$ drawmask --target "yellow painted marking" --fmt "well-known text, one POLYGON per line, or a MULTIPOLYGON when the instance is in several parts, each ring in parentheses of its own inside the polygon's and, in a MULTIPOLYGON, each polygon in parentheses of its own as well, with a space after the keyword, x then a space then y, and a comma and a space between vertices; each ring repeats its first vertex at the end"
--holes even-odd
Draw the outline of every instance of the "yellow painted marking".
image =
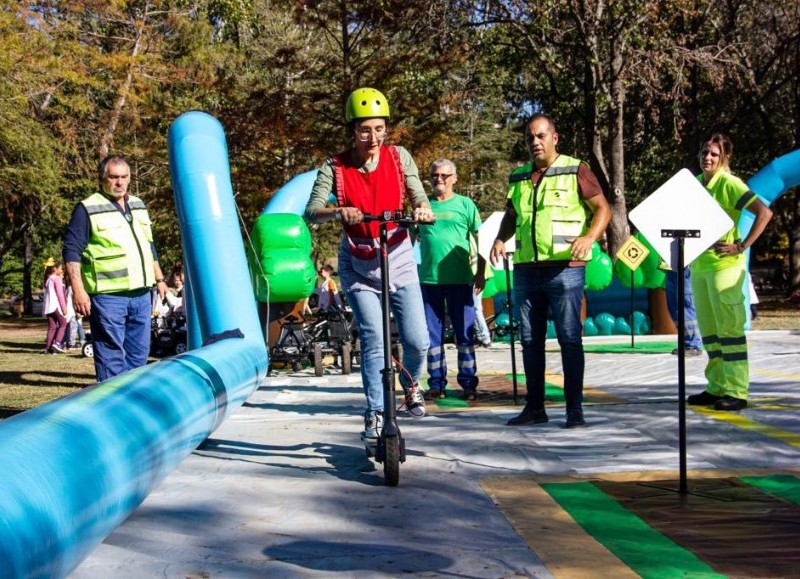
POLYGON ((592 579, 598 577, 598 571, 602 569, 602 576, 624 579, 638 577, 632 570, 582 528, 538 484, 526 484, 517 477, 498 477, 482 480, 481 485, 520 535, 556 578, 573 579, 592 579))
POLYGON ((781 370, 769 370, 758 368, 754 369, 751 369, 751 373, 763 376, 767 376, 787 379, 789 380, 800 381, 800 374, 793 372, 781 370))
POLYGON ((792 432, 775 427, 752 420, 744 416, 734 412, 716 411, 710 408, 700 407, 692 407, 694 411, 711 417, 715 419, 727 422, 745 430, 755 432, 781 441, 795 447, 800 448, 800 434, 792 432))
MULTIPOLYGON (((597 480, 623 482, 657 482, 673 481, 677 487, 679 473, 675 471, 629 471, 618 473, 600 473, 547 476, 527 475, 514 475, 491 477, 481 480, 481 486, 501 512, 553 575, 560 579, 610 577, 619 578, 638 577, 632 570, 580 527, 539 485, 545 482, 565 483, 597 480)), ((766 476, 776 474, 790 474, 800 477, 800 469, 720 469, 690 470, 687 474, 690 481, 701 479, 719 479, 748 476, 766 476)))

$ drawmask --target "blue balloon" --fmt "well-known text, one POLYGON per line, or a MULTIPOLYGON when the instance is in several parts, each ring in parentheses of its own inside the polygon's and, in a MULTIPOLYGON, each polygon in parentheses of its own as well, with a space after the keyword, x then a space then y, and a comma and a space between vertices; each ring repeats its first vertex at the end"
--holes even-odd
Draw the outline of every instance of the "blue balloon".
POLYGON ((633 319, 632 323, 634 334, 639 335, 645 334, 649 333, 649 329, 650 325, 648 316, 644 313, 640 311, 634 311, 633 315, 633 319))
POLYGON ((616 317, 614 325, 614 334, 620 334, 625 335, 631 333, 631 328, 627 321, 622 317, 616 317))
POLYGON ((598 329, 595 323, 593 318, 587 317, 583 324, 584 332, 584 336, 598 336, 598 329))
POLYGON ((547 329, 546 338, 549 339, 555 338, 557 337, 554 323, 552 320, 548 320, 547 325, 547 329))
POLYGON ((598 330, 598 334, 606 336, 613 334, 613 331, 615 322, 615 318, 612 314, 605 312, 595 315, 595 323, 598 330))

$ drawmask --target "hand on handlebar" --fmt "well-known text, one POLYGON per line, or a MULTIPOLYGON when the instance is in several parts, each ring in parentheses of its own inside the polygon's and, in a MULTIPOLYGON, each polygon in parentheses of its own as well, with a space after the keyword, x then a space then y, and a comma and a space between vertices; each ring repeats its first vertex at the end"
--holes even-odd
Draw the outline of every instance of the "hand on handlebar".
POLYGON ((414 221, 421 223, 431 223, 435 222, 435 216, 431 208, 425 204, 414 209, 413 216, 414 221))
POLYGON ((341 207, 338 212, 339 220, 345 224, 352 225, 360 223, 364 220, 364 215, 358 208, 354 207, 341 207))

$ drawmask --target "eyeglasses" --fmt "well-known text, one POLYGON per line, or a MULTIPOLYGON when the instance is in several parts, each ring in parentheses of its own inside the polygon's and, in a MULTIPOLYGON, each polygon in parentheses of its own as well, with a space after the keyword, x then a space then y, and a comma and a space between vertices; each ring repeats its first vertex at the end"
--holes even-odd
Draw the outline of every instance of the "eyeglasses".
POLYGON ((364 142, 372 141, 373 135, 376 140, 381 140, 386 137, 387 129, 384 125, 383 127, 376 127, 375 129, 365 128, 355 130, 358 140, 364 142))
POLYGON ((431 174, 431 179, 435 181, 441 178, 441 179, 445 181, 449 179, 449 178, 453 176, 453 174, 436 173, 437 174, 431 174))

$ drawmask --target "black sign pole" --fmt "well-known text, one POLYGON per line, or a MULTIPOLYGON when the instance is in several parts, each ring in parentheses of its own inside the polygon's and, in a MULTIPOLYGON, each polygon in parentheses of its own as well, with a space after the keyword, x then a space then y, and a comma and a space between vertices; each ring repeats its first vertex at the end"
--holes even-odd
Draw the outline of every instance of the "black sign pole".
POLYGON ((679 493, 683 495, 688 494, 687 471, 687 455, 686 448, 687 444, 686 425, 685 346, 683 337, 685 332, 685 312, 682 306, 685 287, 685 279, 683 275, 684 265, 684 241, 686 237, 700 238, 700 230, 661 230, 661 236, 667 238, 675 238, 677 242, 677 260, 678 282, 677 286, 678 322, 678 381, 679 415, 679 474, 680 478, 679 493))
POLYGON ((631 339, 631 349, 634 349, 634 336, 633 323, 634 301, 635 297, 634 290, 634 271, 635 270, 631 269, 631 286, 630 309, 630 317, 631 339))

